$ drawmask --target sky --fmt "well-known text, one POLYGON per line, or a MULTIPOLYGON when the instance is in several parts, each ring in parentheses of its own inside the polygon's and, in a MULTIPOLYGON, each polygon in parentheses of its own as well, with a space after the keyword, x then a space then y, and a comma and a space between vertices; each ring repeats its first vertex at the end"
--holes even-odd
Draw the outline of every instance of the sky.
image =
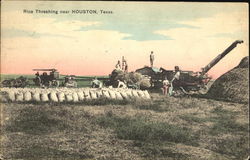
POLYGON ((130 72, 150 64, 149 57, 151 51, 153 51, 155 56, 154 66, 171 70, 177 65, 183 70, 199 71, 236 40, 242 40, 245 42, 239 45, 209 71, 209 75, 216 78, 236 66, 244 56, 248 56, 249 51, 248 8, 248 3, 224 3, 206 2, 202 3, 192 2, 97 2, 65 1, 27 1, 21 2, 5 1, 1 3, 1 74, 35 74, 31 69, 38 68, 57 68, 61 74, 90 75, 107 75, 111 73, 116 63, 124 56, 128 63, 128 68, 130 72), (92 14, 86 13, 72 13, 72 10, 91 10, 97 12, 92 14), (58 14, 54 13, 37 13, 36 10, 48 10, 58 11, 58 14), (101 10, 109 12, 105 15, 101 10), (68 13, 60 13, 60 11, 68 11, 68 13), (29 11, 29 13, 23 11, 29 11))

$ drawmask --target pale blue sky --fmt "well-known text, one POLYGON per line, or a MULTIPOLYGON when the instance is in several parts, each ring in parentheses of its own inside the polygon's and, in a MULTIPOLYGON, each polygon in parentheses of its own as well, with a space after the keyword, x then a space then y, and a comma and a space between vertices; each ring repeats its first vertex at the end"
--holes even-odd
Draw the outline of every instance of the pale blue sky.
POLYGON ((176 64, 186 70, 191 70, 198 71, 205 65, 225 49, 234 41, 238 39, 244 40, 244 44, 242 44, 226 57, 210 71, 212 75, 218 76, 238 64, 241 59, 248 54, 249 43, 248 40, 248 5, 244 3, 184 3, 180 2, 176 3, 156 2, 104 2, 56 1, 37 1, 33 2, 29 1, 8 2, 4 1, 1 5, 1 60, 1 70, 5 73, 30 73, 32 68, 56 68, 65 73, 80 75, 108 75, 113 68, 118 59, 124 56, 127 58, 130 72, 149 64, 148 55, 154 50, 156 67, 160 68, 173 69, 176 64), (23 14, 23 9, 30 10, 69 10, 97 10, 99 14, 23 14), (100 14, 100 9, 101 10, 113 11, 113 14, 100 14), (20 66, 17 71, 16 66, 20 66))
MULTIPOLYGON (((102 10, 109 10, 113 12, 113 14, 106 15, 98 14, 94 15, 80 14, 66 14, 62 15, 48 14, 32 14, 32 16, 39 18, 49 17, 55 19, 55 23, 61 21, 77 20, 82 21, 97 21, 101 23, 100 25, 96 25, 84 27, 78 30, 80 32, 90 30, 110 30, 128 34, 130 35, 122 39, 127 40, 145 41, 150 40, 173 40, 173 37, 166 35, 155 34, 154 31, 176 28, 200 28, 195 26, 184 24, 183 21, 191 21, 199 18, 210 17, 219 13, 227 13, 240 11, 242 7, 234 7, 238 5, 237 3, 168 3, 160 2, 156 3, 148 2, 123 2, 125 3, 117 2, 98 2, 94 3, 68 2, 55 2, 31 2, 27 3, 19 2, 8 2, 8 6, 5 6, 2 10, 2 12, 18 11, 22 14, 23 9, 33 10, 37 9, 69 10, 76 9, 83 10, 81 9, 102 10)), ((3 37, 24 36, 32 36, 36 37, 45 36, 60 36, 60 34, 50 34, 28 33, 30 32, 16 29, 7 29, 3 31, 3 37)), ((234 37, 243 33, 223 33, 215 36, 232 36, 234 37)))

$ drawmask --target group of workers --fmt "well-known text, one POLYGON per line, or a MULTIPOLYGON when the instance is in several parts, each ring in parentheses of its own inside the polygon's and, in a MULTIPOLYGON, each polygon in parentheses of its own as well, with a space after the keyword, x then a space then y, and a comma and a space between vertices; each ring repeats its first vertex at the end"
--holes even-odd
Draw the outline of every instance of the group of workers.
POLYGON ((91 85, 91 87, 94 88, 102 88, 103 84, 101 81, 96 78, 98 77, 96 77, 92 80, 91 85))
POLYGON ((163 95, 167 95, 172 96, 173 94, 173 89, 177 88, 179 86, 180 82, 180 70, 178 66, 175 66, 175 71, 174 76, 170 82, 169 81, 166 76, 164 81, 163 79, 163 95))
MULTIPOLYGON (((173 89, 177 87, 179 85, 180 75, 180 71, 179 66, 175 66, 175 74, 172 80, 170 82, 167 78, 166 76, 165 78, 162 83, 163 83, 163 88, 162 88, 164 96, 165 95, 171 95, 169 96, 173 95, 173 89)), ((151 51, 150 56, 150 66, 153 67, 154 67, 154 61, 155 59, 153 51, 151 51)))
POLYGON ((50 81, 49 76, 46 72, 44 72, 40 75, 38 71, 35 75, 36 76, 34 80, 33 80, 37 86, 38 85, 44 87, 45 85, 45 84, 49 83, 49 79, 50 81))
POLYGON ((128 65, 127 61, 123 55, 122 57, 122 61, 121 63, 119 59, 115 67, 117 70, 121 70, 125 72, 128 72, 128 65))
MULTIPOLYGON (((172 80, 170 82, 167 78, 166 76, 165 78, 162 83, 163 83, 163 88, 162 88, 164 96, 165 95, 171 95, 169 96, 173 95, 173 89, 177 87, 179 85, 180 75, 180 71, 179 66, 175 66, 175 71, 174 75, 175 74, 172 80)), ((151 51, 150 56, 150 66, 153 67, 154 67, 154 61, 155 59, 153 51, 151 51)))
MULTIPOLYGON (((92 81, 91 83, 91 87, 94 88, 102 88, 103 87, 103 83, 99 80, 98 80, 96 76, 92 81)), ((117 88, 127 88, 126 82, 124 80, 124 82, 120 80, 117 80, 118 84, 117 83, 117 88)))
MULTIPOLYGON (((169 96, 173 95, 173 89, 177 86, 179 85, 180 75, 180 70, 178 66, 175 66, 175 71, 173 79, 170 81, 169 81, 166 76, 162 83, 163 84, 163 88, 162 88, 164 96, 165 95, 169 95, 169 96)), ((116 65, 115 64, 115 69, 117 70, 121 70, 125 72, 128 72, 128 66, 127 61, 123 55, 122 57, 122 63, 119 59, 118 61, 116 65)), ((95 88, 100 88, 102 87, 102 83, 96 78, 92 81, 92 87, 95 88)), ((154 59, 155 61, 154 53, 155 52, 151 51, 150 56, 150 66, 153 67, 154 65, 154 59)), ((117 82, 119 82, 118 87, 119 89, 120 87, 122 88, 126 87, 126 84, 124 82, 120 81, 117 82)))

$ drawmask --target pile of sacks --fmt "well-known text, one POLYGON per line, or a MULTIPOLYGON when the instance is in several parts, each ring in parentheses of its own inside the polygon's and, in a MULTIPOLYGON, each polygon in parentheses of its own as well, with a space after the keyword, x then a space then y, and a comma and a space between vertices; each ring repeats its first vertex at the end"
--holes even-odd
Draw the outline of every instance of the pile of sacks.
POLYGON ((118 100, 141 99, 149 99, 151 98, 148 92, 149 91, 143 90, 145 91, 140 90, 115 88, 104 88, 100 89, 92 88, 71 88, 73 89, 65 88, 53 88, 48 89, 34 88, 1 88, 0 95, 0 101, 3 102, 27 102, 31 101, 36 102, 79 102, 89 100, 99 99, 104 98, 112 100, 118 100))

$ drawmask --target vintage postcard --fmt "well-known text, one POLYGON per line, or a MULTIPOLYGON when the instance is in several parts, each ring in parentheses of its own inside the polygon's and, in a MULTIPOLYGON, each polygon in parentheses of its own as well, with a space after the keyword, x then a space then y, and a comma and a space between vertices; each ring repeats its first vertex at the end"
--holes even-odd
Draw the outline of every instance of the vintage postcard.
POLYGON ((247 3, 183 2, 158 2, 88 1, 1 1, 1 59, 0 114, 1 126, 0 159, 92 159, 109 160, 180 159, 212 160, 217 159, 233 159, 246 160, 249 155, 249 19, 249 7, 247 3))

